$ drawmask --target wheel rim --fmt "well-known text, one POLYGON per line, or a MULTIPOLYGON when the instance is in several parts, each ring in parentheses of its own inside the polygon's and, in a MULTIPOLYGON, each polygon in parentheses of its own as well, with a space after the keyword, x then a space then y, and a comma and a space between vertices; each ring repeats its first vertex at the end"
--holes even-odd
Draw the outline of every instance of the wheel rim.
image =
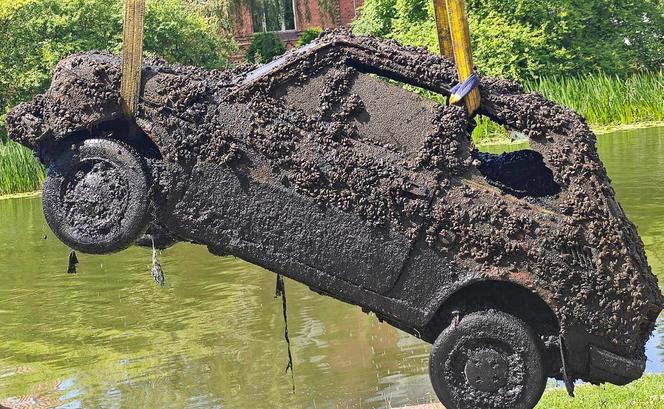
POLYGON ((112 235, 122 224, 129 202, 128 185, 123 173, 111 162, 98 158, 81 161, 66 177, 60 192, 60 200, 63 205, 62 212, 66 226, 74 234, 91 241, 98 241, 112 235))
POLYGON ((452 381, 448 386, 459 401, 467 403, 466 407, 472 407, 481 402, 486 407, 510 407, 519 400, 525 388, 527 368, 523 356, 509 345, 501 340, 489 337, 485 335, 475 338, 468 338, 461 340, 451 352, 444 364, 448 379, 452 381))
POLYGON ((472 388, 485 392, 493 392, 506 385, 508 381, 507 371, 508 365, 503 354, 490 347, 469 351, 464 370, 466 380, 472 388))

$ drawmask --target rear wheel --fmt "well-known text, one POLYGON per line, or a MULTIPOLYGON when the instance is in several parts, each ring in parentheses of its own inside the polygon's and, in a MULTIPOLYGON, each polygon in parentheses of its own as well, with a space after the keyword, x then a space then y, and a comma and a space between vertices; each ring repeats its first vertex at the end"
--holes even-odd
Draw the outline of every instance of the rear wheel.
POLYGON ((494 408, 531 409, 537 404, 544 390, 546 379, 543 362, 541 341, 530 327, 523 321, 509 314, 498 311, 488 310, 469 314, 443 331, 434 343, 430 358, 430 376, 433 387, 439 399, 448 409, 463 408, 494 408))
POLYGON ((57 237, 68 246, 85 253, 101 254, 119 251, 129 247, 146 228, 149 218, 149 181, 144 161, 131 147, 119 141, 107 139, 89 139, 63 152, 49 168, 43 191, 43 207, 47 222, 57 237))

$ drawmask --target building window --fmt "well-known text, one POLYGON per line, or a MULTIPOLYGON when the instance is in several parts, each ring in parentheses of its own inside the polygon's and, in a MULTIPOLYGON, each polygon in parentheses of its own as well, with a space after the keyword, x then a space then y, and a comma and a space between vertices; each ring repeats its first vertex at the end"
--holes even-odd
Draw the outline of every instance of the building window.
POLYGON ((251 6, 252 10, 253 32, 263 32, 280 31, 295 30, 294 0, 263 0, 256 2, 251 6))

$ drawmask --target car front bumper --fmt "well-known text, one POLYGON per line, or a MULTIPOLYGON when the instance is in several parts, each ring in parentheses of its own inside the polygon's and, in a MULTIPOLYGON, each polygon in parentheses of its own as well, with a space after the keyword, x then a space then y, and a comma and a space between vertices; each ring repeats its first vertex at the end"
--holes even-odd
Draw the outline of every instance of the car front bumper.
POLYGON ((592 379, 601 382, 608 382, 618 385, 624 385, 643 376, 646 364, 646 357, 636 359, 624 357, 611 352, 591 344, 589 348, 589 374, 592 379))

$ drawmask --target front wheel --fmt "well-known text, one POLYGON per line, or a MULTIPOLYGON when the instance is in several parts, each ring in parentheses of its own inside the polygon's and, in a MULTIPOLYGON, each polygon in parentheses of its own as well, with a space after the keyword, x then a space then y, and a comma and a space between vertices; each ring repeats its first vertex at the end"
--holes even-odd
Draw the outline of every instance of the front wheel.
POLYGON ((492 408, 531 409, 537 404, 544 390, 546 383, 542 354, 541 341, 530 327, 517 317, 498 311, 488 310, 469 314, 443 331, 434 343, 430 357, 430 378, 434 389, 441 402, 449 409, 492 408))
POLYGON ((100 254, 116 252, 129 247, 146 228, 149 218, 149 180, 143 159, 129 146, 119 141, 108 139, 89 139, 63 152, 49 168, 43 190, 43 208, 47 222, 57 237, 68 246, 85 253, 100 254))

